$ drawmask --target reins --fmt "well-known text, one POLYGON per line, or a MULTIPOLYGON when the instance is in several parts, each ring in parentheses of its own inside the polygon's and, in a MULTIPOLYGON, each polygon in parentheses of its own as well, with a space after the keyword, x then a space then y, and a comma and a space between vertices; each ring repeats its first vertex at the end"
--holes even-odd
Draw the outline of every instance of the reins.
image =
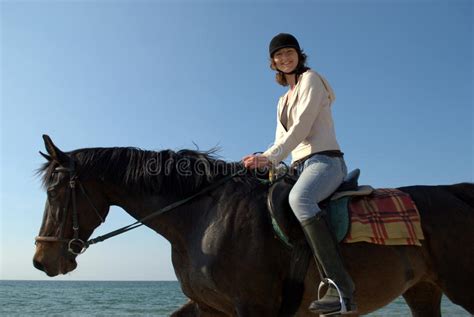
POLYGON ((199 196, 216 188, 220 185, 239 175, 242 171, 238 171, 217 181, 209 186, 198 192, 186 198, 166 206, 142 218, 131 224, 110 232, 104 235, 88 240, 85 244, 85 248, 87 248, 92 244, 96 244, 100 242, 104 241, 110 238, 121 234, 144 225, 144 222, 158 216, 163 214, 186 203, 199 196))
MULTIPOLYGON (((113 237, 134 229, 144 225, 144 222, 163 214, 182 205, 183 205, 197 197, 216 188, 226 182, 235 177, 239 175, 246 170, 245 168, 241 170, 233 173, 213 183, 207 187, 196 193, 186 198, 166 206, 144 217, 129 225, 120 228, 103 235, 97 237, 89 240, 84 244, 84 248, 88 248, 90 245, 99 243, 113 237)), ((280 176, 276 177, 270 176, 270 180, 266 179, 256 178, 263 184, 270 185, 283 179, 288 173, 288 168, 285 163, 286 169, 284 174, 280 176)))
MULTIPOLYGON (((67 250, 72 254, 77 255, 85 252, 90 245, 98 243, 139 227, 145 224, 144 222, 163 214, 185 204, 203 194, 209 192, 235 177, 246 173, 247 169, 243 168, 229 175, 222 178, 206 187, 200 191, 188 197, 168 205, 155 211, 133 223, 92 239, 85 242, 79 238, 79 226, 78 213, 76 203, 76 188, 79 187, 82 193, 86 198, 87 202, 91 205, 94 211, 103 224, 104 219, 100 214, 98 210, 91 200, 82 184, 75 173, 75 166, 72 161, 70 168, 59 167, 55 170, 58 172, 68 172, 70 176, 67 200, 64 208, 63 217, 60 230, 59 237, 43 236, 38 236, 35 240, 41 242, 61 242, 67 244, 67 250), (66 220, 67 212, 70 202, 72 206, 72 224, 74 233, 72 239, 67 239, 63 238, 63 233, 66 220), (72 248, 73 244, 81 248, 78 253, 72 248)), ((263 184, 270 185, 280 180, 288 174, 288 168, 285 163, 286 168, 286 172, 279 177, 273 168, 270 172, 270 179, 256 178, 263 184)))

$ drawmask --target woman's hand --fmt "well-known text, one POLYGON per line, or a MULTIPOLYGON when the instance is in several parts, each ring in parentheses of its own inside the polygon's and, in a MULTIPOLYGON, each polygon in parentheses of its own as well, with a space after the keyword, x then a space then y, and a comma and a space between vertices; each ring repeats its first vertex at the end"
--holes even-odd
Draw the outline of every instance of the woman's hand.
POLYGON ((258 155, 253 154, 252 155, 248 155, 242 158, 242 161, 245 167, 248 169, 263 168, 271 165, 271 163, 266 156, 261 155, 257 154, 258 155))

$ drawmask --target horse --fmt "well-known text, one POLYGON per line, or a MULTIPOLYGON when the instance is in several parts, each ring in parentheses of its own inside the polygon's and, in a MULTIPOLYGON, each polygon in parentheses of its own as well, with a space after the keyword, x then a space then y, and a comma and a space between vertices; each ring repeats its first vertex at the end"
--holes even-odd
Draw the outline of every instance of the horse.
MULTIPOLYGON (((90 245, 87 240, 107 216, 110 206, 119 206, 136 219, 168 240, 171 245, 173 266, 182 291, 191 300, 171 315, 176 317, 193 316, 278 316, 283 299, 282 290, 291 262, 290 252, 274 234, 266 203, 269 184, 260 180, 254 171, 234 172, 242 168, 241 162, 227 162, 218 158, 214 151, 184 150, 148 151, 131 147, 85 148, 63 153, 47 135, 43 135, 47 154, 40 152, 47 160, 38 170, 47 191, 47 197, 43 219, 36 242, 33 266, 51 276, 72 272, 77 266, 76 257, 90 245), (156 215, 156 210, 164 210, 165 206, 174 206, 156 215)), ((411 186, 398 188, 411 196, 419 210, 425 239, 421 246, 383 246, 362 242, 340 245, 340 252, 356 286, 355 298, 360 314, 366 314, 382 307, 402 295, 414 316, 441 316, 440 307, 442 294, 474 315, 474 183, 461 183, 452 185, 424 186, 411 186)), ((311 259, 304 281, 304 292, 293 316, 313 316, 306 308, 316 297, 320 278, 315 262, 311 259)))

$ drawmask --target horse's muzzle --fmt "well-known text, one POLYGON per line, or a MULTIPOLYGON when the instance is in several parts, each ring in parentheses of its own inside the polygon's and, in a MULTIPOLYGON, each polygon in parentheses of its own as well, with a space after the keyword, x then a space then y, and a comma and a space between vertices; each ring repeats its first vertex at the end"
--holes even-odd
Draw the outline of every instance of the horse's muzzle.
POLYGON ((75 257, 66 256, 64 255, 69 255, 65 250, 63 243, 44 243, 38 242, 37 245, 36 251, 33 258, 33 265, 35 268, 44 272, 50 277, 59 275, 60 274, 65 274, 74 270, 77 266, 77 262, 75 261, 75 257))
POLYGON ((33 266, 37 269, 41 271, 44 271, 44 266, 38 261, 34 259, 33 260, 33 266))

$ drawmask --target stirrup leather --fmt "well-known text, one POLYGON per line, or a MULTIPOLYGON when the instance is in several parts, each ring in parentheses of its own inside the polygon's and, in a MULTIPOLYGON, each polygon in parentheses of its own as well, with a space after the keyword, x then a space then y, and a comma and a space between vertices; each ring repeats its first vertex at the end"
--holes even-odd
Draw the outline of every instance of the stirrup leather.
POLYGON ((320 283, 318 289, 318 300, 321 300, 321 290, 323 286, 328 284, 334 286, 337 292, 339 297, 339 301, 341 306, 340 310, 335 312, 323 314, 320 316, 326 316, 337 315, 347 313, 347 308, 340 291, 338 286, 337 285, 332 279, 328 278, 323 278, 320 283))

